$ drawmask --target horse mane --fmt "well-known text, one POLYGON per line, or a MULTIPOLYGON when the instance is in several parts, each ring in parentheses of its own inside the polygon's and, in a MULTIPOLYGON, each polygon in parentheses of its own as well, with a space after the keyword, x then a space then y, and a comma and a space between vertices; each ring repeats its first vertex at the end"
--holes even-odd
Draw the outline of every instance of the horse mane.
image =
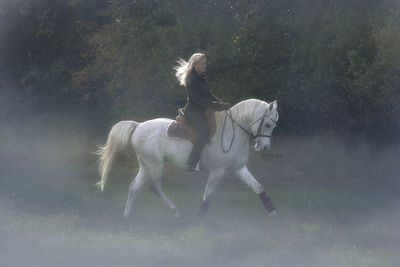
POLYGON ((257 117, 257 115, 260 115, 265 112, 268 107, 268 103, 265 102, 257 99, 248 99, 238 103, 234 106, 232 108, 232 116, 237 120, 247 119, 257 117))
MULTIPOLYGON (((268 103, 265 102, 257 99, 248 99, 240 102, 235 105, 230 109, 232 117, 237 121, 248 120, 255 117, 260 116, 265 112, 268 107, 268 103)), ((215 126, 217 127, 216 132, 218 133, 221 129, 222 124, 224 120, 225 112, 225 111, 221 112, 217 112, 215 113, 217 125, 215 126)), ((214 139, 216 136, 215 134, 214 139)))

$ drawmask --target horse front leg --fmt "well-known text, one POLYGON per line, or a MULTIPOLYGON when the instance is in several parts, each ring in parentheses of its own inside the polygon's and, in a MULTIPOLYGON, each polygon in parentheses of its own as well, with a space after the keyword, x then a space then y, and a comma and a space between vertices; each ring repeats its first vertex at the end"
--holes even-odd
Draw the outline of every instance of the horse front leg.
POLYGON ((209 207, 211 198, 215 190, 222 178, 224 174, 224 169, 220 169, 216 170, 211 170, 208 178, 207 184, 203 198, 202 204, 201 204, 198 215, 201 217, 204 217, 209 207))
POLYGON ((262 186, 249 171, 246 165, 243 168, 239 170, 236 174, 239 179, 250 187, 254 192, 258 194, 265 208, 268 212, 270 217, 276 215, 276 209, 270 198, 262 186))

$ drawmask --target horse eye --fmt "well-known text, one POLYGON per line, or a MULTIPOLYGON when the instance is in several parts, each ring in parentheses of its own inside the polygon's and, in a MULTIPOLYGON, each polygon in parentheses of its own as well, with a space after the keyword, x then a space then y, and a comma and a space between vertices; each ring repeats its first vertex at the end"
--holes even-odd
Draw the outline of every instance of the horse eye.
POLYGON ((269 124, 264 125, 267 127, 265 128, 270 128, 271 125, 269 124))

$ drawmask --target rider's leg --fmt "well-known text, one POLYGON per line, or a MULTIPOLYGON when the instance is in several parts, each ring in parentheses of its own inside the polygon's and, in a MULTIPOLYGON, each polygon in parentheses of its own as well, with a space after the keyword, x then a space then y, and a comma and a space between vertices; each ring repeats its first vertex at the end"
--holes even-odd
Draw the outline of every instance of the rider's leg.
POLYGON ((236 174, 238 178, 246 184, 253 189, 254 192, 258 194, 264 206, 271 216, 272 215, 276 213, 276 209, 270 198, 266 193, 263 187, 262 186, 254 177, 249 171, 246 165, 243 168, 239 170, 236 174))
POLYGON ((192 127, 194 128, 198 135, 198 138, 193 145, 193 147, 188 160, 187 163, 188 168, 193 170, 193 167, 197 167, 196 166, 199 161, 201 155, 202 149, 204 145, 207 141, 209 136, 209 131, 208 126, 205 119, 203 115, 197 114, 194 116, 192 115, 189 119, 192 127))

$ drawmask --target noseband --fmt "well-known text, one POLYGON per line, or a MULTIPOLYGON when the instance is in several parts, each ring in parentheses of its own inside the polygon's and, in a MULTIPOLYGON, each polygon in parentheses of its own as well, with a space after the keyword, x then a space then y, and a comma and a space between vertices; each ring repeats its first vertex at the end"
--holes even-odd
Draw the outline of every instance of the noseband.
MULTIPOLYGON (((221 139, 221 146, 224 153, 226 153, 231 149, 235 135, 234 134, 235 133, 234 128, 234 124, 238 125, 241 129, 254 139, 260 137, 266 137, 271 138, 271 135, 265 135, 261 134, 262 127, 267 116, 268 108, 267 110, 261 117, 257 119, 252 123, 249 125, 250 130, 248 130, 237 122, 232 116, 231 112, 231 108, 225 113, 225 117, 222 130, 221 139), (231 121, 233 130, 233 138, 232 136, 231 142, 228 149, 226 151, 223 145, 223 136, 225 128, 227 117, 229 117, 231 121), (261 120, 255 136, 251 131, 251 127, 255 124, 261 120)), ((278 121, 271 119, 275 124, 278 121)))

